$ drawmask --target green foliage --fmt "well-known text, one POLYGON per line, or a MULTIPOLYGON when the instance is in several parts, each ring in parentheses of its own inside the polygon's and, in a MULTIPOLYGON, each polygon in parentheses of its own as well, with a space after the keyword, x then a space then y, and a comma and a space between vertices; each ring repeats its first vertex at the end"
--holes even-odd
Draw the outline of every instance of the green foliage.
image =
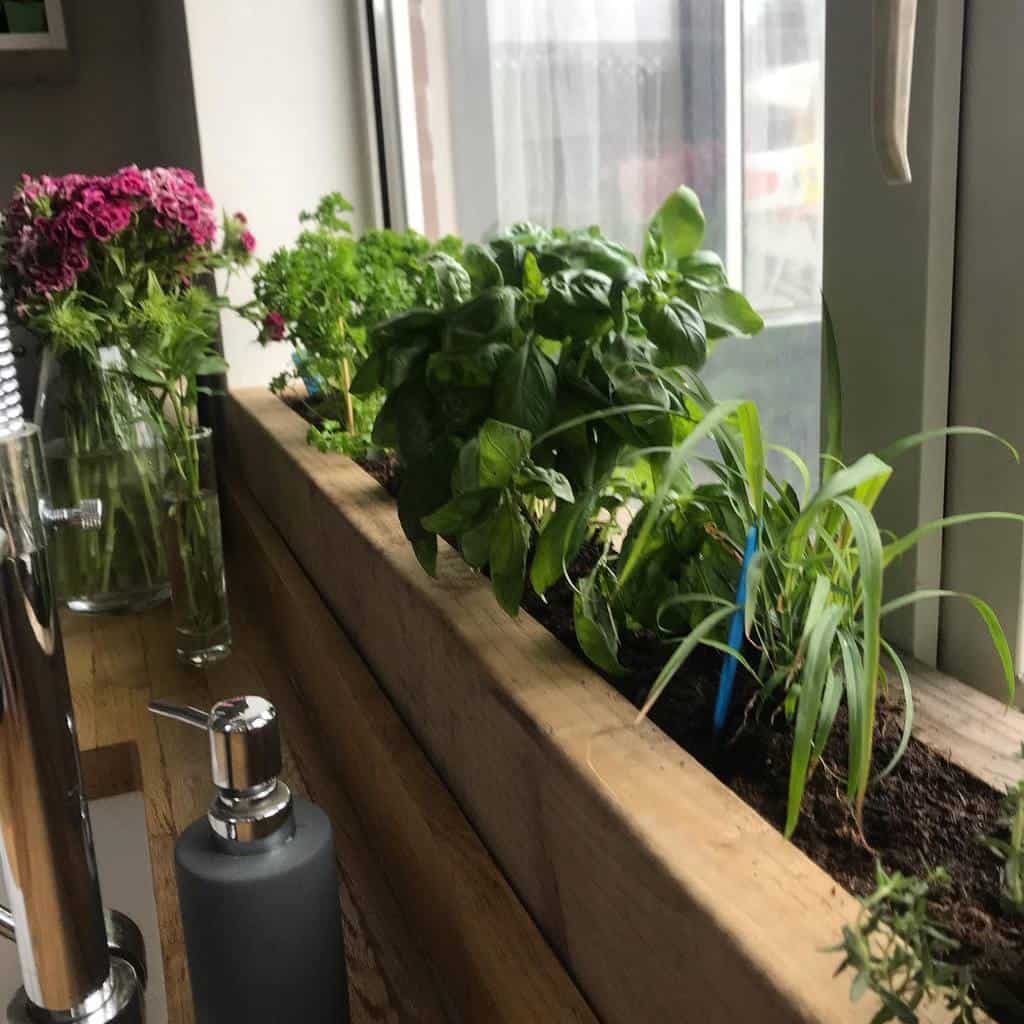
MULTIPOLYGON (((899 655, 881 639, 881 622, 887 614, 916 601, 955 596, 970 601, 986 625, 1001 659, 1010 699, 1015 685, 1011 658, 1002 629, 990 607, 978 598, 944 591, 918 591, 883 603, 884 568, 928 533, 954 524, 995 518, 1024 521, 1013 513, 980 513, 938 520, 884 544, 872 511, 893 470, 887 461, 868 453, 847 467, 835 453, 826 457, 821 487, 802 502, 792 486, 769 473, 756 409, 750 403, 709 406, 718 458, 702 460, 714 480, 691 487, 684 473, 666 473, 655 495, 640 509, 622 547, 615 570, 619 581, 610 603, 621 629, 656 629, 679 645, 653 684, 640 715, 645 715, 699 644, 723 648, 728 617, 721 609, 734 607, 745 539, 751 526, 760 525, 759 547, 749 571, 744 619, 746 641, 757 654, 756 667, 746 666, 760 686, 759 703, 781 710, 794 729, 785 833, 790 836, 796 827, 807 780, 815 769, 845 699, 849 734, 846 792, 859 820, 873 770, 873 739, 879 684, 886 681, 880 658, 884 650, 903 689, 905 708, 903 735, 894 758, 875 777, 885 776, 896 766, 909 741, 914 709, 907 674, 899 655)), ((893 458, 936 435, 967 432, 993 438, 983 431, 954 428, 907 439, 888 449, 893 458)), ((684 444, 677 446, 668 463, 683 464, 691 457, 684 444)), ((784 452, 808 481, 810 472, 793 452, 784 452)))
POLYGON ((165 291, 154 275, 149 278, 146 296, 132 307, 126 319, 125 372, 135 395, 149 408, 151 419, 165 435, 171 447, 195 428, 195 410, 202 387, 198 378, 223 374, 228 367, 216 346, 218 311, 225 304, 200 287, 192 287, 179 291, 165 291))
POLYGON ((314 212, 302 212, 298 218, 304 227, 294 245, 280 248, 261 264, 253 279, 255 298, 242 312, 261 328, 261 343, 288 341, 296 348, 295 369, 276 378, 271 388, 280 393, 297 377, 310 382, 327 404, 316 411, 336 424, 313 435, 314 443, 334 446, 339 429, 352 427, 358 441, 341 445, 346 451, 364 452, 370 440, 365 426, 374 418, 380 402, 353 402, 354 423, 348 425, 347 382, 368 356, 367 329, 406 308, 442 306, 453 286, 449 271, 452 262, 464 274, 454 259, 461 251, 461 242, 449 236, 435 245, 414 231, 370 230, 357 239, 344 215, 353 208, 338 192, 323 196, 314 212))
POLYGON ((321 417, 319 425, 311 425, 307 434, 307 442, 321 451, 343 454, 351 458, 361 458, 371 455, 375 450, 370 438, 374 421, 383 403, 383 397, 378 393, 360 400, 353 397, 354 430, 350 432, 344 422, 344 396, 330 396, 332 400, 318 405, 315 412, 321 417), (337 410, 327 414, 332 409, 337 410))
MULTIPOLYGON (((719 258, 697 249, 703 236, 703 215, 694 194, 684 189, 667 200, 651 225, 644 261, 593 228, 570 230, 519 223, 485 246, 468 245, 458 261, 435 254, 431 259, 440 293, 439 308, 415 308, 380 324, 371 334, 371 352, 352 385, 357 396, 383 387, 388 396, 374 426, 374 442, 396 448, 404 468, 398 506, 403 527, 426 569, 433 570, 438 532, 454 536, 471 564, 489 568, 496 597, 514 615, 528 579, 540 593, 558 579, 588 536, 597 530, 608 543, 616 530, 605 511, 647 481, 660 480, 666 449, 685 437, 701 417, 697 374, 717 336, 758 331, 762 323, 728 286, 719 258)), ((607 586, 591 587, 578 603, 578 617, 587 647, 610 671, 616 668, 614 629, 602 594, 607 586)))
MULTIPOLYGON (((995 836, 980 837, 980 841, 995 853, 1003 863, 1001 874, 1003 899, 1007 906, 1018 914, 1024 914, 1024 778, 1008 788, 1004 803, 1004 813, 999 822, 1007 831, 1006 838, 995 836)), ((1024 744, 1020 755, 1024 758, 1024 744)))
MULTIPOLYGON (((639 715, 643 717, 699 645, 725 650, 747 533, 758 526, 759 547, 749 571, 743 622, 754 665, 735 652, 759 686, 759 705, 779 711, 794 731, 785 834, 797 827, 805 790, 845 701, 849 736, 846 793, 859 822, 869 783, 894 769, 909 742, 914 708, 905 666, 881 636, 884 616, 915 601, 955 597, 970 601, 991 633, 1012 699, 1015 679, 1005 636, 991 608, 977 597, 926 590, 883 601, 885 567, 929 533, 959 523, 998 518, 1023 521, 1016 513, 989 513, 947 517, 885 542, 872 512, 901 454, 936 437, 954 434, 994 435, 968 427, 921 433, 845 465, 839 452, 840 410, 831 408, 821 486, 811 494, 809 469, 794 452, 766 443, 752 402, 714 402, 697 375, 717 337, 760 329, 761 320, 729 285, 717 255, 700 250, 704 217, 695 195, 684 187, 668 198, 650 223, 643 261, 593 228, 569 231, 519 223, 485 246, 467 246, 459 261, 438 258, 439 307, 411 309, 378 325, 352 390, 356 395, 387 394, 373 427, 373 443, 396 448, 403 470, 398 502, 401 524, 425 570, 435 572, 438 534, 453 538, 472 567, 489 569, 495 595, 506 612, 516 614, 528 583, 540 595, 564 576, 589 537, 601 552, 590 575, 575 585, 574 615, 577 639, 588 659, 610 674, 621 674, 619 643, 624 632, 655 631, 673 648, 639 715), (880 769, 872 763, 878 689, 888 684, 883 653, 904 693, 903 734, 894 757, 880 769), (805 483, 803 496, 767 469, 768 451, 787 457, 805 483)), ((834 335, 826 316, 826 364, 831 400, 842 395, 834 335)))
POLYGON ((831 951, 846 954, 836 973, 850 969, 856 973, 851 987, 851 999, 858 1000, 869 990, 877 995, 882 1004, 871 1024, 894 1021, 917 1024, 919 1008, 931 999, 941 1000, 956 1024, 972 1024, 981 1019, 977 1013, 975 984, 970 967, 951 964, 945 958, 958 949, 958 943, 943 932, 927 912, 930 892, 948 885, 948 876, 942 868, 932 869, 923 879, 888 873, 876 863, 876 891, 861 902, 862 907, 856 923, 844 927, 842 942, 831 951))

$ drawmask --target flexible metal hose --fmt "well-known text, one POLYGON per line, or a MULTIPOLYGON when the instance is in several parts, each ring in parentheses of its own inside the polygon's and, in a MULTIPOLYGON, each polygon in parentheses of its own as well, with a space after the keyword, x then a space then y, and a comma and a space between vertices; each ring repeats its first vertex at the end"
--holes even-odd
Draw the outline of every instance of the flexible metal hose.
POLYGON ((0 291, 0 437, 7 436, 21 431, 24 426, 24 417, 20 389, 14 358, 11 332, 2 291, 0 291))

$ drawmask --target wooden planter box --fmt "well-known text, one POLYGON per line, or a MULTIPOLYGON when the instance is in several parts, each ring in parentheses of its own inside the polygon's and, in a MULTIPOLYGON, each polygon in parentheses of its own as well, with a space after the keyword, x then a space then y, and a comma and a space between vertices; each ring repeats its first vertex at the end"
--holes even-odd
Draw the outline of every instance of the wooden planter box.
MULTIPOLYGON (((341 456, 321 454, 305 443, 307 424, 267 391, 237 391, 228 396, 228 448, 233 465, 351 638, 597 1013, 607 1024, 651 1022, 868 1023, 878 1006, 872 997, 849 1003, 850 977, 834 978, 838 957, 824 954, 858 910, 854 899, 654 725, 633 726, 634 708, 524 612, 513 621, 499 609, 486 584, 442 543, 438 581, 424 575, 401 531, 392 501, 364 470, 341 456)), ((956 760, 990 780, 1015 777, 1012 759, 1024 734, 1021 717, 991 719, 996 703, 934 673, 923 684, 936 693, 918 709, 921 731, 933 745, 956 751, 956 760)), ((934 1009, 920 1020, 946 1021, 945 1013, 934 1009)), ((329 716, 334 709, 322 701, 316 713, 329 716)))

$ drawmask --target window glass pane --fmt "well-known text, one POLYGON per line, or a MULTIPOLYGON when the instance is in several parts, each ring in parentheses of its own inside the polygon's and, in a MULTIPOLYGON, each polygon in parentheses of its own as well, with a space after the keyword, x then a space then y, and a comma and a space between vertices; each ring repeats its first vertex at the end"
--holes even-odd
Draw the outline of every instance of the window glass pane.
POLYGON ((733 283, 746 292, 771 326, 758 341, 726 340, 718 345, 704 374, 715 395, 757 399, 769 439, 795 448, 816 471, 819 409, 818 307, 820 300, 824 11, 822 0, 404 0, 399 6, 408 13, 418 161, 413 187, 421 191, 409 208, 422 210, 422 228, 432 235, 454 232, 474 240, 523 219, 568 226, 598 223, 611 236, 639 250, 648 218, 668 191, 685 182, 700 194, 709 225, 705 245, 723 254, 733 283))
POLYGON ((768 316, 817 316, 820 300, 822 236, 824 77, 824 4, 819 0, 743 0, 744 289, 755 306, 768 316))

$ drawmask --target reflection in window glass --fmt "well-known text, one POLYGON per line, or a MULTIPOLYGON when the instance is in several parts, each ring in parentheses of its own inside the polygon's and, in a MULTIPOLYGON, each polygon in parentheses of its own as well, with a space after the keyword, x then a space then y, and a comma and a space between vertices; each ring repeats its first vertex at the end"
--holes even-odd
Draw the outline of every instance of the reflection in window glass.
POLYGON ((766 314, 815 316, 820 303, 823 176, 824 4, 819 0, 743 0, 744 288, 752 302, 766 314))
POLYGON ((708 221, 707 245, 723 254, 731 276, 771 325, 761 340, 720 342, 705 375, 715 394, 758 400, 769 438, 795 448, 816 469, 819 379, 818 321, 822 215, 824 7, 822 0, 402 0, 408 15, 410 89, 415 98, 416 172, 405 184, 419 192, 408 208, 423 212, 420 227, 433 236, 452 231, 474 240, 524 219, 569 226, 597 223, 611 236, 639 250, 647 220, 665 194, 684 181, 700 193, 708 221))

